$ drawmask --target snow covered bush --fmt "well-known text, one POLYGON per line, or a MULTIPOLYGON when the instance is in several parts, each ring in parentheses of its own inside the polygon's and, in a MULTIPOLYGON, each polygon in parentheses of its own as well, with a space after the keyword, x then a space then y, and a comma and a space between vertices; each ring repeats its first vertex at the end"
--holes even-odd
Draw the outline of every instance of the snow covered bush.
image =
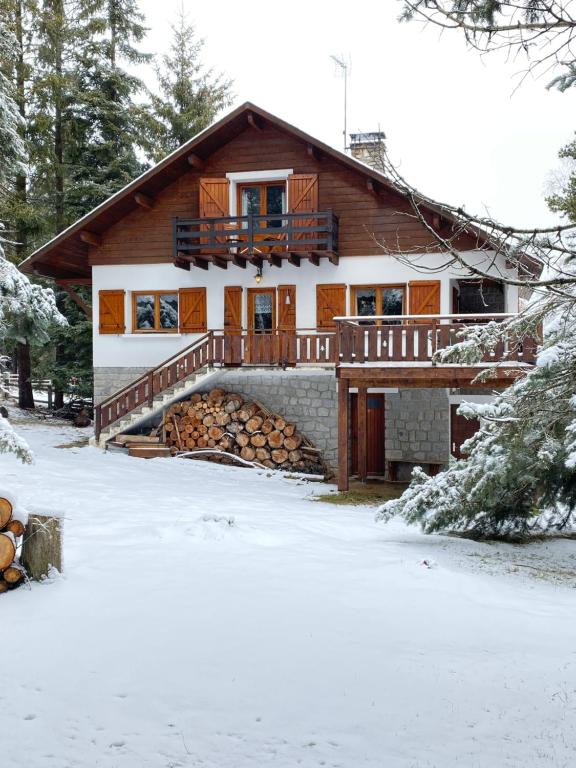
POLYGON ((480 430, 464 444, 468 457, 451 463, 448 469, 434 477, 428 477, 419 467, 414 470, 411 483, 401 498, 387 503, 378 510, 377 519, 385 521, 398 514, 410 523, 419 523, 427 533, 443 530, 465 531, 475 536, 504 536, 548 529, 561 529, 576 521, 576 315, 571 301, 555 305, 548 296, 536 299, 521 315, 502 325, 493 323, 466 329, 462 342, 438 353, 437 360, 444 362, 477 362, 507 334, 515 335, 520 339, 546 321, 545 341, 539 353, 536 366, 497 396, 492 404, 463 404, 459 410, 462 415, 482 420, 480 430))

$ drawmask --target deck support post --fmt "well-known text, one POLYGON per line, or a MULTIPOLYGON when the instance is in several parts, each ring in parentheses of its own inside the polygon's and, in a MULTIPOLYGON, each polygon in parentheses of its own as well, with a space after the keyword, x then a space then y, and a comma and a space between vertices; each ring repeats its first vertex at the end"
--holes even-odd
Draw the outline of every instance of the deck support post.
POLYGON ((367 476, 367 387, 363 386, 358 388, 358 432, 357 436, 358 450, 358 471, 360 482, 366 482, 367 476))
POLYGON ((347 491, 349 487, 349 385, 348 380, 338 379, 338 491, 347 491))

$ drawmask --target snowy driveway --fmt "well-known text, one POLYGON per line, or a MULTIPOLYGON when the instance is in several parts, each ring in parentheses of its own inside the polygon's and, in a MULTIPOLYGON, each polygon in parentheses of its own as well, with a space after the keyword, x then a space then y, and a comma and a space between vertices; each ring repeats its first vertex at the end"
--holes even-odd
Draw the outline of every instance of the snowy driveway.
MULTIPOLYGON (((65 578, 0 598, 4 651, 0 662, 1 764, 7 768, 313 768, 567 768, 576 764, 576 591, 568 584, 555 585, 499 567, 511 549, 422 535, 399 524, 375 525, 373 508, 342 508, 308 501, 316 485, 199 463, 162 459, 146 461, 86 448, 54 449, 80 434, 76 429, 43 426, 20 429, 35 449, 37 465, 25 468, 9 457, 0 457, 1 484, 15 489, 28 509, 65 511, 65 578), (430 570, 420 563, 426 557, 439 564, 430 570)), ((562 542, 543 550, 547 556, 576 564, 576 542, 562 542)))

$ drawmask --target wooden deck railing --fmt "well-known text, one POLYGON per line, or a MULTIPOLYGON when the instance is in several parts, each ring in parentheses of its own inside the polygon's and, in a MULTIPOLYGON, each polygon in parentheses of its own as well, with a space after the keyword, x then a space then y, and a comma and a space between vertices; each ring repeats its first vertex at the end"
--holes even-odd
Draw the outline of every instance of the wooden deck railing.
POLYGON ((312 329, 299 329, 295 331, 278 330, 264 333, 242 330, 234 331, 212 330, 131 383, 108 397, 95 407, 95 432, 97 440, 104 429, 135 409, 144 405, 152 405, 155 397, 206 366, 220 366, 261 365, 286 367, 301 364, 334 364, 337 356, 335 332, 312 329))
MULTIPOLYGON (((435 353, 463 340, 457 336, 462 328, 475 324, 504 320, 514 315, 504 313, 471 315, 407 315, 336 318, 337 331, 338 359, 340 365, 350 365, 368 363, 420 363, 432 364, 435 353)), ((480 364, 510 362, 533 364, 536 358, 537 342, 532 338, 516 339, 511 337, 499 343, 493 351, 485 355, 480 364)))

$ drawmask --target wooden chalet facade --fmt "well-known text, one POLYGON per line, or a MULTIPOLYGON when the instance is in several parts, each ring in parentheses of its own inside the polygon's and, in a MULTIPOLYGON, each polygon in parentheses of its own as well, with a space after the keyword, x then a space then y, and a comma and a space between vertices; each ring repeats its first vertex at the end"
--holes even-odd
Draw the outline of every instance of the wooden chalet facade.
MULTIPOLYGON (((368 474, 392 474, 401 462, 440 465, 460 449, 451 438, 463 430, 450 406, 478 373, 478 367, 438 366, 431 361, 437 348, 451 344, 461 323, 517 312, 518 291, 498 281, 498 274, 510 273, 502 259, 495 260, 493 281, 481 287, 464 272, 441 271, 429 277, 387 255, 379 244, 409 252, 417 247, 427 267, 441 266, 442 258, 426 229, 410 214, 409 204, 377 170, 335 150, 248 102, 197 136, 33 254, 21 266, 25 272, 50 277, 71 292, 77 284, 91 284, 93 297, 96 432, 99 437, 122 417, 202 369, 217 367, 237 371, 278 370, 280 383, 315 371, 316 381, 329 381, 335 408, 323 418, 331 436, 324 439, 329 461, 338 467, 340 488, 346 488, 351 470, 364 479, 368 474), (442 391, 443 400, 435 400, 444 432, 423 425, 432 424, 423 402, 406 413, 410 390, 442 391), (440 447, 418 451, 414 446, 436 441, 440 447)), ((486 387, 504 386, 534 360, 535 347, 509 347, 483 363, 491 366, 506 361, 486 387)), ((456 246, 474 263, 488 263, 491 254, 475 232, 461 237, 456 246)), ((451 223, 433 209, 425 212, 431 226, 448 232, 451 223)))

